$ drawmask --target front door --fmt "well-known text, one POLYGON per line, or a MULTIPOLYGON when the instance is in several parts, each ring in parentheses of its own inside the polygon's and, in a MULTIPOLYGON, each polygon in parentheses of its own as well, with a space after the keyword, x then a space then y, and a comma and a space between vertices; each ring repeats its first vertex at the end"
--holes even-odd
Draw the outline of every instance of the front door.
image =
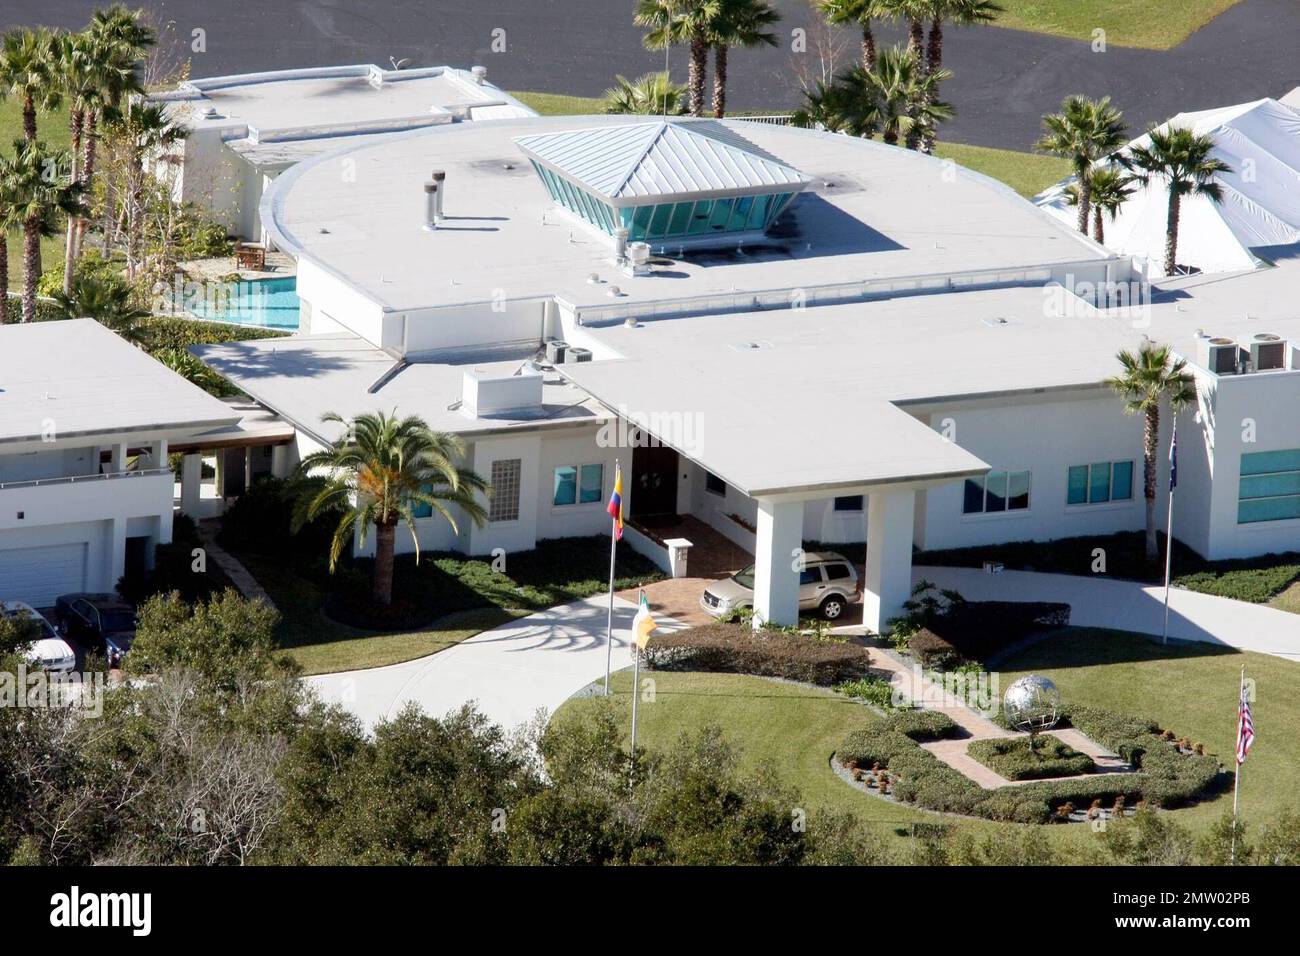
POLYGON ((638 444, 633 449, 632 485, 629 515, 639 519, 677 515, 677 482, 679 463, 677 450, 655 443, 638 444))

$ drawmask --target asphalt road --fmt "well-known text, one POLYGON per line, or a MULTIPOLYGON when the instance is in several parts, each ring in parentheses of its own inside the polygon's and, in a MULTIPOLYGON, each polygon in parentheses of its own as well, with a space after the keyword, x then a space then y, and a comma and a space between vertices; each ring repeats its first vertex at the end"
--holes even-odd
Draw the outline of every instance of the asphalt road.
MULTIPOLYGON (((663 66, 663 56, 642 49, 639 30, 631 22, 631 0, 138 0, 175 24, 176 35, 188 44, 193 29, 205 30, 206 52, 192 52, 193 76, 355 62, 387 63, 390 57, 412 57, 417 64, 487 65, 491 79, 504 88, 599 96, 617 72, 631 76, 663 66), (496 30, 504 30, 504 50, 493 49, 496 30)), ((1041 115, 1054 109, 1066 94, 1112 95, 1135 129, 1183 110, 1203 109, 1283 93, 1300 83, 1295 54, 1300 47, 1300 4, 1295 0, 1244 0, 1172 51, 1112 48, 1094 53, 1086 43, 990 27, 951 29, 945 33, 945 63, 956 75, 943 93, 959 113, 945 128, 949 140, 992 146, 1027 149, 1039 134, 1041 115)), ((792 54, 788 31, 803 26, 814 37, 816 20, 803 0, 774 0, 784 13, 780 48, 732 53, 730 105, 739 109, 787 109, 797 104, 796 63, 811 69, 816 53, 792 54)), ((0 27, 38 23, 76 29, 105 0, 0 0, 0 27)), ((685 77, 684 52, 673 53, 674 75, 685 77)), ((1183 0, 1149 0, 1173 5, 1183 0)))

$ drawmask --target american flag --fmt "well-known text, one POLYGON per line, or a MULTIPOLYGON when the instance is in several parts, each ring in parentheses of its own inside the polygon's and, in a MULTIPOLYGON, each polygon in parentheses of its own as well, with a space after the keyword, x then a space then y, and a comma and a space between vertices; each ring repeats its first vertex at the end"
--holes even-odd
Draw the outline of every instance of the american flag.
POLYGON ((1239 719, 1236 748, 1236 758, 1238 766, 1243 764, 1255 737, 1247 687, 1243 684, 1241 691, 1241 697, 1239 707, 1239 719))

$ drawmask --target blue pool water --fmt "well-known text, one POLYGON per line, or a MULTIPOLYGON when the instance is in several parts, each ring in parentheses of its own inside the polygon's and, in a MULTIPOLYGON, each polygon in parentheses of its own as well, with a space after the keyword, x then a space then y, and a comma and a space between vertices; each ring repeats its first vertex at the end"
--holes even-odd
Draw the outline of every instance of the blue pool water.
POLYGON ((296 277, 285 277, 224 284, 211 293, 186 302, 186 311, 201 320, 288 330, 296 330, 299 325, 300 301, 296 291, 296 277))

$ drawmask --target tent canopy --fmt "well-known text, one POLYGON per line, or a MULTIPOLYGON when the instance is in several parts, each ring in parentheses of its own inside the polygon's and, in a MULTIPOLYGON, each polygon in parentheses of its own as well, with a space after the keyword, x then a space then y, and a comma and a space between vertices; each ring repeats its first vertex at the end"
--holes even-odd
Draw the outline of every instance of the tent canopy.
MULTIPOLYGON (((1300 243, 1300 89, 1280 101, 1269 98, 1235 106, 1176 115, 1159 129, 1189 127, 1199 135, 1209 134, 1215 142, 1214 155, 1228 164, 1232 171, 1215 177, 1224 191, 1221 204, 1200 196, 1183 197, 1177 261, 1209 273, 1249 270, 1261 264, 1257 251, 1300 243)), ((1118 253, 1145 258, 1158 265, 1163 261, 1168 204, 1167 184, 1153 180, 1148 186, 1136 188, 1114 220, 1104 217, 1104 245, 1118 253)), ((1072 176, 1035 197, 1035 203, 1058 219, 1074 224, 1078 209, 1067 202, 1072 176)), ((1134 140, 1120 152, 1149 144, 1149 134, 1134 140)))

